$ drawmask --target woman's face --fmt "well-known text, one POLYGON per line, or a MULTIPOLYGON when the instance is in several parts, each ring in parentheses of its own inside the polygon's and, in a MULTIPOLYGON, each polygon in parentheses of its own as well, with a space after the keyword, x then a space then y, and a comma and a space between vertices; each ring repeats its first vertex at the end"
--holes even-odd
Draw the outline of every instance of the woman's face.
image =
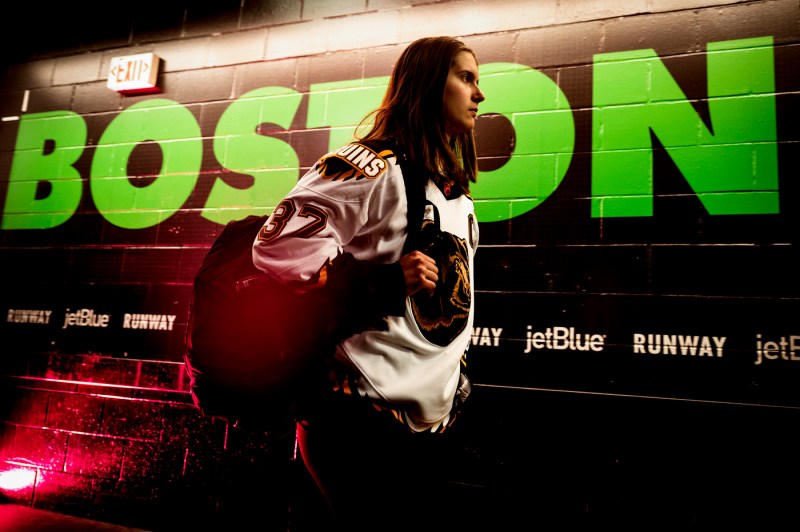
POLYGON ((461 51, 456 56, 452 64, 445 84, 443 100, 444 111, 445 129, 448 139, 454 134, 471 132, 474 128, 478 110, 478 104, 484 100, 485 96, 478 86, 479 79, 478 66, 473 54, 467 51, 461 51))

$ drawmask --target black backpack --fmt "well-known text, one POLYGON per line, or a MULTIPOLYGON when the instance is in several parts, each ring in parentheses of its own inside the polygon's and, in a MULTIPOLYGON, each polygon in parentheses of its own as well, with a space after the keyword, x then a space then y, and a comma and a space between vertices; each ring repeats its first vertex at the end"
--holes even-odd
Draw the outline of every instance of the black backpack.
MULTIPOLYGON (((251 216, 228 223, 214 241, 194 279, 185 346, 184 357, 193 402, 205 415, 225 418, 234 423, 267 430, 291 430, 300 404, 314 395, 327 374, 326 363, 339 339, 370 325, 379 315, 364 297, 370 291, 364 285, 374 266, 345 254, 329 265, 329 282, 322 288, 300 292, 274 279, 255 267, 252 260, 252 244, 268 216, 251 216)), ((404 167, 410 233, 407 245, 412 243, 421 219, 424 199, 424 182, 420 180, 411 185, 404 167)), ((407 164, 395 145, 394 150, 401 162, 407 164)))
POLYGON ((268 216, 252 216, 229 222, 213 243, 194 279, 184 356, 194 403, 205 415, 225 418, 232 422, 266 429, 289 428, 293 422, 296 399, 310 381, 309 376, 334 346, 333 333, 324 291, 318 290, 300 293, 257 269, 252 262, 252 244, 268 216))

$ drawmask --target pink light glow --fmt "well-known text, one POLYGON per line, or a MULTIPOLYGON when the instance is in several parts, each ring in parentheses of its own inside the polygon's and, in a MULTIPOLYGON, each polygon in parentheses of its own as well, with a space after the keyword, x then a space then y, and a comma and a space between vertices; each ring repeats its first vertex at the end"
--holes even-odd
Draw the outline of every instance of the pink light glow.
POLYGON ((6 471, 0 472, 0 491, 5 492, 12 492, 30 488, 34 485, 36 476, 36 469, 17 467, 6 471))

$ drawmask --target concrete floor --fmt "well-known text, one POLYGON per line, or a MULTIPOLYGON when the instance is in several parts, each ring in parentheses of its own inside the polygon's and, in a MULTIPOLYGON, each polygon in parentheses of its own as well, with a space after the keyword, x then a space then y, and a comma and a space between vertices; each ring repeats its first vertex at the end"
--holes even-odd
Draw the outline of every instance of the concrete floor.
POLYGON ((145 532, 140 529, 126 527, 75 517, 15 504, 0 504, 0 531, 27 532, 73 532, 145 532))

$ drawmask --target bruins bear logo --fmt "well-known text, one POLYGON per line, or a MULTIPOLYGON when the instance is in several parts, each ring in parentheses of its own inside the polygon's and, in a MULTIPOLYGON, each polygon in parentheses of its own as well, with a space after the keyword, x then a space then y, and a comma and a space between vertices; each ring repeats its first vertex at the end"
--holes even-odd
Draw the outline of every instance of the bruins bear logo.
POLYGON ((441 231, 434 220, 425 220, 422 229, 423 242, 427 242, 422 251, 436 260, 439 271, 439 279, 433 293, 425 291, 418 292, 411 297, 413 315, 422 333, 428 341, 441 346, 447 345, 463 331, 467 323, 471 304, 471 292, 469 272, 468 249, 465 241, 450 233, 441 231))

